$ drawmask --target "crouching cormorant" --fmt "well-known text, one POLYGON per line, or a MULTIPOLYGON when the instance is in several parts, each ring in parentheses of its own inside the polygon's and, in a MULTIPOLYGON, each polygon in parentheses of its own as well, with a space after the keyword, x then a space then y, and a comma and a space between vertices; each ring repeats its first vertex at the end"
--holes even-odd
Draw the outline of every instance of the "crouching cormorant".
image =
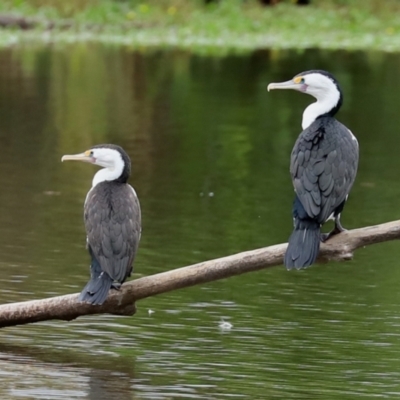
POLYGON ((87 236, 87 246, 91 259, 91 278, 79 296, 79 301, 95 304, 102 304, 105 300, 111 287, 118 289, 121 285, 132 272, 132 266, 138 247, 141 234, 141 213, 138 198, 133 188, 127 183, 131 170, 131 163, 129 157, 121 147, 110 144, 95 145, 83 153, 75 155, 64 155, 61 161, 74 160, 82 161, 104 167, 95 174, 92 183, 92 187, 87 194, 84 206, 84 220, 87 236))
POLYGON ((296 195, 293 206, 294 231, 290 237, 284 260, 287 269, 299 269, 313 264, 317 258, 321 241, 327 240, 331 236, 345 230, 340 223, 340 216, 356 176, 359 154, 359 148, 357 140, 350 130, 333 117, 342 106, 343 96, 337 80, 329 73, 321 70, 312 70, 298 74, 290 81, 269 84, 268 90, 277 89, 293 89, 313 96, 318 100, 308 106, 303 113, 302 126, 303 130, 296 142, 292 151, 290 165, 290 171, 296 195), (335 227, 329 234, 321 235, 321 226, 330 219, 334 219, 335 227))

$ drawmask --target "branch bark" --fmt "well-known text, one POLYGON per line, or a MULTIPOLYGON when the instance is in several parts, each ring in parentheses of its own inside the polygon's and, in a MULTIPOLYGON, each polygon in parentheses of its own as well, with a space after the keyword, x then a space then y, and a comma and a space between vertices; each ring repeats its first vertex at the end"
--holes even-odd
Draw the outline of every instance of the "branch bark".
MULTIPOLYGON (((282 264, 283 255, 288 244, 284 243, 208 261, 137 279, 124 284, 119 291, 111 291, 105 303, 101 307, 77 302, 78 294, 74 294, 43 299, 0 305, 0 328, 56 319, 69 321, 80 316, 104 313, 119 315, 134 315, 136 309, 135 302, 148 297, 175 290, 221 279, 282 264)), ((326 243, 321 244, 318 262, 335 261, 343 261, 352 259, 354 251, 358 248, 400 238, 400 220, 378 225, 356 229, 344 232, 332 238, 326 243)))

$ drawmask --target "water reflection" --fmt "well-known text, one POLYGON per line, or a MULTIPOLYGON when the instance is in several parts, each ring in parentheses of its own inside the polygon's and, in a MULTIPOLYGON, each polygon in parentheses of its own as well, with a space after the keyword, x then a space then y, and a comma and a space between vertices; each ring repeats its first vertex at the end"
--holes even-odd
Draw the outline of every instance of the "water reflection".
POLYGON ((117 398, 122 399, 132 399, 131 388, 134 376, 127 365, 122 373, 117 365, 107 369, 98 365, 94 369, 95 363, 84 365, 75 354, 66 355, 58 353, 39 354, 39 359, 33 350, 15 347, 5 346, 0 352, 1 379, 3 383, 0 394, 4 398, 76 399, 81 398, 101 400, 117 398), (63 363, 59 364, 62 359, 63 363))
MULTIPOLYGON (((304 53, 261 51, 247 57, 208 58, 194 57, 182 52, 133 53, 126 49, 84 45, 65 48, 15 49, 0 51, 0 204, 1 302, 9 302, 80 291, 87 279, 88 267, 81 207, 95 170, 76 164, 66 169, 60 162, 60 155, 79 151, 98 142, 120 143, 133 158, 133 176, 131 180, 141 199, 143 215, 143 236, 134 278, 221 256, 284 241, 291 234, 291 206, 293 194, 288 169, 290 151, 299 132, 302 110, 312 99, 292 93, 267 94, 267 83, 287 79, 303 69, 320 68, 331 70, 343 85, 345 101, 339 117, 358 137, 361 151, 360 170, 343 218, 343 224, 350 228, 399 218, 397 200, 400 196, 400 185, 396 185, 400 161, 397 154, 399 73, 400 59, 398 55, 309 51, 304 53)), ((82 318, 70 323, 52 322, 0 330, 0 398, 176 399, 181 398, 210 399, 230 398, 345 399, 357 397, 394 397, 400 392, 399 375, 400 344, 398 331, 400 306, 398 261, 400 253, 397 243, 387 243, 357 252, 355 260, 344 264, 326 264, 295 274, 276 268, 142 300, 134 318, 103 316, 82 318), (223 318, 234 326, 221 332, 219 325, 223 318)))

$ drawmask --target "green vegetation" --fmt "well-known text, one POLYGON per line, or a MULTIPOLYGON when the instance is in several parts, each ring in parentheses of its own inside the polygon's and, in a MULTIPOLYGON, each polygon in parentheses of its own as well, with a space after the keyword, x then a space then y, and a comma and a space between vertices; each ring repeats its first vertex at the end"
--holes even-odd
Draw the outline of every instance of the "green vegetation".
POLYGON ((142 0, 72 0, 68 1, 50 0, 3 0, 0 4, 0 13, 9 15, 26 17, 35 21, 34 29, 23 30, 11 26, 0 31, 0 45, 5 46, 17 43, 44 41, 52 42, 91 41, 128 45, 134 48, 179 48, 207 52, 246 51, 258 48, 291 48, 368 49, 394 51, 400 51, 400 3, 396 0, 334 1, 313 0, 310 6, 299 7, 286 0, 273 7, 263 7, 255 0, 221 0, 213 4, 205 5, 201 0, 142 0))

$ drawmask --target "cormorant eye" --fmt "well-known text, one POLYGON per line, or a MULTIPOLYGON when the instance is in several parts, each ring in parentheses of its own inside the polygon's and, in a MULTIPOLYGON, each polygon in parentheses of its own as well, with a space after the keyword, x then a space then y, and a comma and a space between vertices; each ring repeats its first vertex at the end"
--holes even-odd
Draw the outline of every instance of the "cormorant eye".
POLYGON ((93 156, 94 154, 94 152, 92 151, 90 151, 90 156, 93 156))
POLYGON ((296 84, 304 84, 305 82, 305 81, 304 77, 301 76, 297 76, 293 78, 293 82, 296 84))

